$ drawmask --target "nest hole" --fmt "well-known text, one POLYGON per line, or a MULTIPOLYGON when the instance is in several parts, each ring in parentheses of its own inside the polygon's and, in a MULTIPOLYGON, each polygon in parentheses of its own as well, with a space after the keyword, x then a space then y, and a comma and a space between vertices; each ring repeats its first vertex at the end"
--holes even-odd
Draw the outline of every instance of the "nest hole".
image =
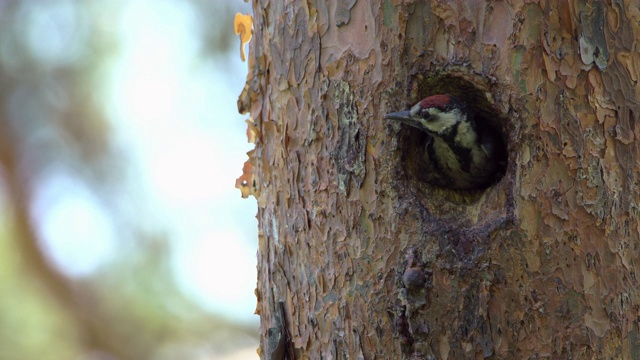
POLYGON ((417 95, 410 104, 405 104, 408 108, 423 98, 428 96, 440 94, 447 94, 455 96, 467 104, 468 111, 474 114, 476 123, 479 128, 498 134, 497 139, 496 159, 497 165, 495 176, 491 181, 472 189, 455 189, 445 186, 432 184, 425 176, 424 169, 429 167, 424 162, 421 151, 415 151, 424 147, 430 136, 424 132, 405 127, 401 128, 400 134, 400 147, 402 164, 411 182, 432 189, 440 189, 447 193, 447 198, 457 203, 467 203, 476 201, 485 191, 498 183, 505 175, 508 163, 508 143, 507 130, 509 126, 508 117, 501 113, 497 108, 488 98, 491 93, 488 86, 483 86, 483 90, 470 81, 460 76, 447 74, 423 78, 417 83, 412 84, 413 93, 417 95))

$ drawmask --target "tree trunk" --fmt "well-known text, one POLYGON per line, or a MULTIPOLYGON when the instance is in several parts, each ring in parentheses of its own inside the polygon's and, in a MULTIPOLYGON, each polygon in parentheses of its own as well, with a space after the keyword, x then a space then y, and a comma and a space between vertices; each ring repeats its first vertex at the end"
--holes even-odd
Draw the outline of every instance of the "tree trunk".
POLYGON ((239 104, 241 111, 250 111, 256 147, 249 160, 254 167, 245 184, 255 196, 259 204, 258 311, 261 318, 261 356, 265 359, 475 359, 479 358, 630 359, 640 357, 638 258, 639 251, 638 99, 640 12, 630 1, 502 1, 462 0, 402 1, 396 0, 254 1, 254 37, 250 45, 250 74, 239 104), (385 112, 404 110, 427 95, 447 93, 459 96, 503 136, 509 156, 504 177, 490 188, 474 191, 440 189, 422 181, 415 157, 424 138, 412 131, 386 123, 385 112))

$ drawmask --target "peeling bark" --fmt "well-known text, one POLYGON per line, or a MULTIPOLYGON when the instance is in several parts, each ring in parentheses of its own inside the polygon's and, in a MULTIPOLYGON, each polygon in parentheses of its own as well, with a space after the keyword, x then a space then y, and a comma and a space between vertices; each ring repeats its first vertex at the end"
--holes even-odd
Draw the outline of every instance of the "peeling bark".
POLYGON ((261 317, 262 358, 318 358, 460 359, 493 358, 631 359, 640 357, 640 289, 636 264, 640 252, 638 115, 640 11, 631 1, 442 1, 254 1, 254 37, 250 44, 250 74, 239 104, 241 109, 250 112, 257 148, 251 153, 252 173, 244 175, 244 182, 253 184, 259 207, 258 310, 261 317), (467 101, 502 133, 508 148, 508 163, 504 178, 487 190, 467 193, 435 188, 419 180, 410 157, 420 139, 410 132, 385 124, 383 113, 408 106, 437 92, 449 92, 467 101), (291 342, 280 351, 281 338, 291 342))

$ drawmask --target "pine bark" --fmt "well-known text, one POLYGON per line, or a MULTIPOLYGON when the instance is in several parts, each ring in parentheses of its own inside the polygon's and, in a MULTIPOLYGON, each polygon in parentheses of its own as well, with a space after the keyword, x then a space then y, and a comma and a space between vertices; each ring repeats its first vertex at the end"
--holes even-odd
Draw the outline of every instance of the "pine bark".
POLYGON ((254 37, 250 45, 250 74, 238 106, 250 114, 257 147, 251 154, 252 173, 244 184, 257 199, 259 227, 257 310, 261 317, 262 359, 376 359, 522 359, 533 358, 574 359, 640 359, 638 256, 640 251, 638 114, 640 13, 634 1, 465 1, 325 0, 254 1, 254 37), (436 188, 422 182, 414 156, 423 139, 411 131, 385 123, 384 113, 406 109, 424 96, 445 92, 460 96, 502 133, 509 154, 506 172, 500 181, 485 190, 462 192, 436 188))

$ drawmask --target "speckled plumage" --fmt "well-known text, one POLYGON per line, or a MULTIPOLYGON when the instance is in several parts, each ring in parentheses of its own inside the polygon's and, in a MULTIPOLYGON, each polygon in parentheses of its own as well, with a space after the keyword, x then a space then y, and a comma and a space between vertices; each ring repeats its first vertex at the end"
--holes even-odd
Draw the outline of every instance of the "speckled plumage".
POLYGON ((423 158, 421 162, 426 172, 423 177, 429 182, 437 186, 454 189, 472 189, 485 187, 491 184, 495 179, 498 163, 496 152, 499 134, 493 133, 487 129, 479 127, 463 102, 457 98, 450 95, 433 95, 422 100, 416 104, 410 110, 388 114, 384 117, 389 120, 395 120, 423 131, 430 135, 425 145, 423 158))

